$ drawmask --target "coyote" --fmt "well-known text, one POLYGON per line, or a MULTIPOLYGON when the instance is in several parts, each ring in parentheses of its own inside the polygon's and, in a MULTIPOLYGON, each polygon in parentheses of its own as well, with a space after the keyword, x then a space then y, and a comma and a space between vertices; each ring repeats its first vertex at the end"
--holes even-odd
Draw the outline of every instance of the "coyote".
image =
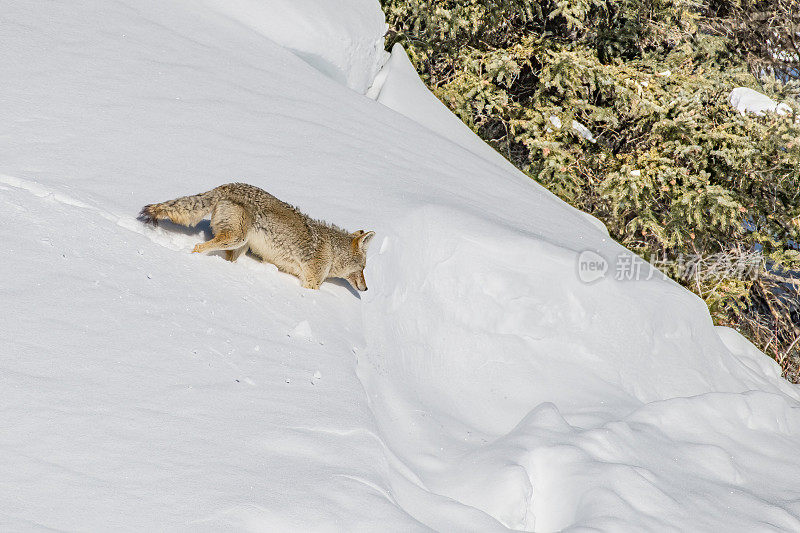
POLYGON ((263 260, 276 265, 278 269, 298 277, 305 288, 318 289, 327 277, 340 277, 348 281, 353 288, 359 291, 367 291, 363 270, 366 262, 366 251, 375 232, 361 230, 350 233, 334 225, 312 219, 293 206, 280 200, 258 187, 242 183, 230 183, 203 193, 145 206, 139 216, 139 220, 156 226, 159 219, 168 219, 177 224, 193 227, 210 213, 211 226, 214 236, 211 240, 196 245, 191 253, 202 253, 225 249, 226 260, 235 261, 249 249, 263 260))

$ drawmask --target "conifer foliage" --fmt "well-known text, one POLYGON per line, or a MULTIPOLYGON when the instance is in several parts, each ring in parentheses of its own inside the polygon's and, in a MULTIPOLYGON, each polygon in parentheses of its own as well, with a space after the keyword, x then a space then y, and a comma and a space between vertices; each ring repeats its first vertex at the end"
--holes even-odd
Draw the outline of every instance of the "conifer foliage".
POLYGON ((782 364, 788 379, 800 381, 800 293, 797 282, 800 256, 800 157, 799 82, 753 67, 753 51, 742 47, 732 17, 742 17, 743 1, 737 4, 739 11, 723 10, 711 0, 465 0, 382 0, 388 22, 387 49, 399 41, 434 94, 479 135, 523 171, 569 203, 604 221, 612 236, 705 299, 716 323, 734 326, 782 364), (791 106, 792 114, 741 115, 728 102, 732 88, 749 86, 791 106), (761 271, 741 271, 742 262, 750 264, 756 257, 761 271))
POLYGON ((768 72, 778 78, 785 80, 800 78, 800 0, 710 0, 703 7, 709 29, 727 37, 733 48, 745 57, 755 73, 768 72))

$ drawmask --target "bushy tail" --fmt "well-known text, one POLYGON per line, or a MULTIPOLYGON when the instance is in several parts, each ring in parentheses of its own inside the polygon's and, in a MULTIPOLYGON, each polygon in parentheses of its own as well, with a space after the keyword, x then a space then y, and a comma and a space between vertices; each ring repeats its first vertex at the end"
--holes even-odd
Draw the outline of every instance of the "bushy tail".
POLYGON ((177 224, 188 226, 193 226, 199 223, 206 215, 210 213, 216 204, 218 197, 215 190, 179 198, 156 204, 145 205, 138 216, 140 221, 157 226, 158 220, 168 219, 177 224))

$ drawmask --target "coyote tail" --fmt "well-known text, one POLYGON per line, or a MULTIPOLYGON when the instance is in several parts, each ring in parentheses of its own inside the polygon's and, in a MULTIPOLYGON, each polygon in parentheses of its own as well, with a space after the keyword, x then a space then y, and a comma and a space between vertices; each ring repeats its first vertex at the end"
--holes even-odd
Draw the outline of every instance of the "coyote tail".
POLYGON ((158 220, 168 219, 177 224, 188 226, 193 226, 197 224, 208 214, 212 211, 218 200, 216 189, 206 192, 190 196, 186 196, 160 203, 147 205, 143 207, 138 217, 139 221, 158 226, 158 220))

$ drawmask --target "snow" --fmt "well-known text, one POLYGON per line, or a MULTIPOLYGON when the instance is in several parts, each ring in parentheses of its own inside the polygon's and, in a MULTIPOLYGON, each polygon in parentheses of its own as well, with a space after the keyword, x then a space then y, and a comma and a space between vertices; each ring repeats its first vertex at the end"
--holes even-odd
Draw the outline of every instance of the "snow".
POLYGON ((384 36, 388 28, 377 0, 330 0, 323 2, 315 0, 271 0, 267 2, 256 0, 202 0, 205 4, 234 22, 265 37, 295 54, 321 73, 363 94, 367 91, 376 75, 388 58, 388 54, 384 50, 384 36))
POLYGON ((729 98, 731 105, 739 112, 743 115, 750 113, 761 116, 768 112, 780 115, 792 114, 792 108, 784 103, 778 103, 762 93, 746 87, 737 87, 731 91, 729 98))
MULTIPOLYGON (((596 140, 591 133, 591 132, 587 127, 576 120, 573 120, 571 124, 572 129, 581 137, 587 140, 592 143, 596 143, 596 140)), ((554 115, 549 117, 549 121, 555 128, 560 129, 562 128, 562 123, 561 119, 557 116, 554 115)))
POLYGON ((616 280, 614 259, 624 252, 595 220, 558 200, 482 144, 425 89, 397 48, 376 79, 385 58, 375 45, 383 27, 377 2, 226 2, 180 3, 86 0, 80 3, 5 6, 0 55, 6 76, 0 99, 0 237, 5 246, 0 268, 0 387, 4 391, 0 417, 0 530, 491 531, 509 530, 698 531, 800 530, 800 466, 794 459, 800 440, 798 388, 780 379, 778 366, 733 330, 713 326, 703 301, 642 265, 641 281, 616 280), (188 253, 209 228, 145 227, 134 219, 141 205, 202 191, 230 180, 247 181, 345 228, 377 231, 365 273, 371 290, 357 295, 342 282, 326 282, 318 292, 303 290, 296 279, 246 256, 233 265, 218 257, 188 253), (579 274, 579 258, 587 256, 610 265, 603 276, 586 283, 579 274))
POLYGON ((449 141, 459 145, 472 154, 480 157, 510 172, 515 172, 515 167, 492 148, 479 138, 453 114, 428 90, 417 74, 405 51, 401 45, 395 43, 389 59, 371 88, 371 96, 384 105, 400 113, 418 124, 426 127, 438 135, 440 143, 449 141))

